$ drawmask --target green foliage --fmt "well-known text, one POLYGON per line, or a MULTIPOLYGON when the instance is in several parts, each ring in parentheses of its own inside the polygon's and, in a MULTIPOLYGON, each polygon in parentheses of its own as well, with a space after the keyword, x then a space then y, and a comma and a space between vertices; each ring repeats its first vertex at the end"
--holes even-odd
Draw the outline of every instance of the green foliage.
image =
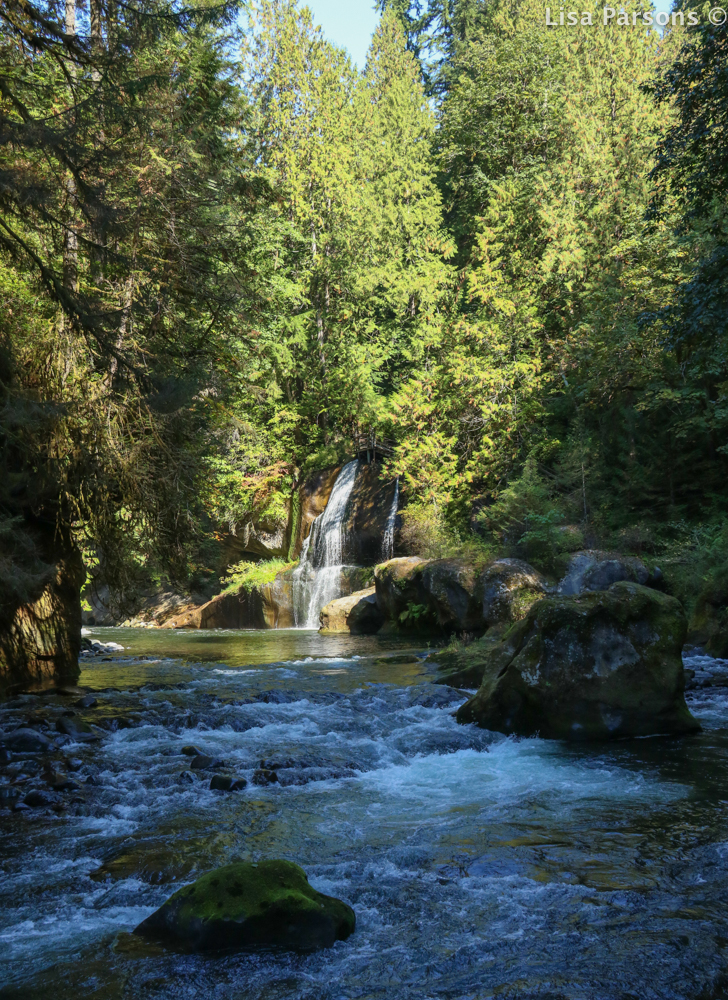
POLYGON ((460 550, 460 538, 444 521, 441 510, 431 505, 411 503, 402 513, 402 525, 400 536, 407 552, 428 559, 438 559, 454 555, 460 550))
MULTIPOLYGON (((510 550, 546 563, 578 544, 629 538, 639 528, 654 552, 669 559, 690 548, 691 589, 717 571, 722 557, 671 525, 724 524, 728 412, 726 71, 724 26, 656 33, 603 24, 546 30, 538 3, 381 0, 382 14, 362 73, 316 29, 310 12, 292 0, 261 0, 246 9, 246 28, 231 29, 235 6, 90 3, 88 8, 8 0, 2 7, 0 126, 0 550, 8 602, 29 591, 48 569, 29 532, 12 542, 16 518, 56 523, 84 538, 96 583, 109 578, 121 593, 164 573, 183 583, 215 574, 214 538, 255 525, 271 531, 298 523, 298 487, 308 473, 349 459, 354 435, 373 429, 393 445, 389 471, 399 476, 404 504, 402 538, 408 550, 429 558, 510 550), (470 531, 479 510, 485 542, 470 531)), ((240 585, 279 564, 241 568, 240 585)))
POLYGON ((430 610, 427 606, 411 602, 408 602, 407 607, 399 615, 399 623, 404 627, 413 627, 423 624, 429 618, 431 614, 430 610))
POLYGON ((236 593, 240 591, 249 592, 256 588, 273 581, 278 573, 294 568, 298 563, 272 559, 264 561, 254 562, 243 560, 229 567, 221 579, 222 593, 236 593))

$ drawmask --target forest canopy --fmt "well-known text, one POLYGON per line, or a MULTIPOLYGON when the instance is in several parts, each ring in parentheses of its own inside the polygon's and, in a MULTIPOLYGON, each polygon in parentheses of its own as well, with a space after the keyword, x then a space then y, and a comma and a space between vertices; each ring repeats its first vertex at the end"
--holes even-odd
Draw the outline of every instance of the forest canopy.
MULTIPOLYGON (((20 517, 67 525, 121 595, 148 564, 186 583, 207 569, 209 541, 254 519, 279 524, 304 476, 352 457, 356 435, 373 433, 392 442, 390 473, 399 476, 405 508, 439 538, 549 539, 558 528, 575 524, 587 539, 641 531, 665 539, 720 532, 724 520, 728 410, 726 198, 728 171, 726 28, 707 21, 658 31, 599 24, 546 30, 543 5, 532 0, 380 0, 381 17, 362 70, 324 37, 305 5, 288 0, 185 6, 174 1, 6 0, 0 11, 0 448, 0 534, 10 540, 20 517)), ((4 579, 33 563, 26 542, 8 543, 4 579)))

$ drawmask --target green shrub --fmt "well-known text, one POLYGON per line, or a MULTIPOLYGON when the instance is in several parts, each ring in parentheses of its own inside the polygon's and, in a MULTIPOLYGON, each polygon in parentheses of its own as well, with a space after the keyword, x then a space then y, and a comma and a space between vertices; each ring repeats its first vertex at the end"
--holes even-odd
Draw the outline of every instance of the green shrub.
POLYGON ((222 593, 230 593, 242 590, 247 592, 273 581, 278 573, 292 568, 298 563, 281 560, 267 560, 258 562, 242 561, 229 567, 221 581, 222 593))

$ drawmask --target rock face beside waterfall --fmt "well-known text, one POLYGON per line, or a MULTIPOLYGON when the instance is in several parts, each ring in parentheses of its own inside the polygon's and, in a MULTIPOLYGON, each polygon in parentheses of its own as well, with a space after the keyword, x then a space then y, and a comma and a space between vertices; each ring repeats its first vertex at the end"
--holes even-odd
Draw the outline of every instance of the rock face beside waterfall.
POLYGON ((379 466, 360 464, 349 496, 343 528, 343 560, 345 564, 372 567, 390 557, 394 552, 396 524, 391 525, 391 537, 387 539, 388 529, 398 490, 396 481, 391 478, 382 478, 379 466))
POLYGON ((322 609, 320 615, 321 631, 325 633, 374 634, 384 625, 385 618, 377 604, 375 588, 371 587, 332 601, 322 609))
POLYGON ((376 469, 353 461, 338 470, 328 470, 308 480, 301 493, 300 534, 303 538, 298 566, 278 574, 272 582, 234 593, 219 595, 202 606, 186 609, 164 622, 164 628, 280 628, 301 627, 318 628, 321 608, 337 598, 344 597, 373 584, 373 567, 365 562, 368 552, 376 562, 381 557, 396 511, 397 485, 392 481, 381 482, 376 469))
POLYGON ((135 929, 134 934, 168 943, 183 945, 196 951, 251 950, 275 948, 305 952, 331 947, 336 941, 346 939, 354 932, 356 921, 354 911, 342 901, 320 893, 311 887, 302 868, 287 860, 265 860, 257 863, 237 862, 210 872, 178 891, 135 929))
POLYGON ((523 620, 504 628, 499 636, 487 636, 464 651, 483 672, 479 692, 457 711, 457 719, 501 732, 574 740, 611 739, 633 736, 693 733, 701 727, 688 711, 684 698, 684 675, 681 652, 686 632, 686 619, 678 600, 635 583, 618 582, 605 591, 588 593, 575 597, 548 596, 534 605, 523 620))

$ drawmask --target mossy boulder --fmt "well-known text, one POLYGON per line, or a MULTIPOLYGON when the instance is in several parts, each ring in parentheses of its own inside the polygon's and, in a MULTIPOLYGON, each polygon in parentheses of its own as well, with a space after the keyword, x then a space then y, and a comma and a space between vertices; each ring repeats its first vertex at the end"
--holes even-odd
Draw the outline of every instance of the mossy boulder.
POLYGON ((419 572, 425 561, 419 556, 394 558, 376 566, 374 573, 374 578, 377 604, 388 621, 397 622, 404 611, 411 605, 421 603, 423 594, 419 572))
POLYGON ((499 559, 480 570, 467 560, 453 558, 425 561, 415 557, 393 559, 376 567, 375 580, 377 603, 388 620, 399 624, 404 616, 417 618, 428 627, 437 626, 446 632, 470 632, 481 634, 491 625, 517 620, 525 615, 532 604, 546 593, 548 588, 542 576, 528 564, 518 559, 499 559), (410 616, 409 611, 414 607, 421 609, 419 616, 410 616))
POLYGON ((482 630, 482 622, 477 601, 475 597, 477 574, 473 566, 465 560, 454 558, 431 560, 417 570, 422 597, 421 601, 428 609, 439 627, 448 632, 460 632, 470 630, 482 630))
POLYGON ((477 605, 477 617, 482 627, 488 628, 494 625, 522 620, 535 602, 545 596, 549 589, 544 577, 527 562, 517 559, 504 558, 493 561, 479 576, 475 593, 475 598, 477 605))
POLYGON ((700 728, 684 702, 684 675, 681 652, 687 630, 682 606, 676 599, 638 584, 619 581, 607 590, 574 597, 549 596, 534 604, 524 619, 507 628, 497 642, 482 647, 483 677, 478 693, 457 711, 459 723, 475 722, 484 728, 509 733, 575 740, 612 739, 633 736, 694 733, 700 728))
POLYGON ((135 934, 151 939, 184 946, 196 951, 247 950, 274 948, 298 951, 311 951, 332 946, 336 940, 344 940, 355 930, 355 913, 346 903, 318 892, 309 885, 305 872, 296 864, 283 860, 268 860, 257 863, 239 862, 212 871, 177 892, 135 929, 135 934))

